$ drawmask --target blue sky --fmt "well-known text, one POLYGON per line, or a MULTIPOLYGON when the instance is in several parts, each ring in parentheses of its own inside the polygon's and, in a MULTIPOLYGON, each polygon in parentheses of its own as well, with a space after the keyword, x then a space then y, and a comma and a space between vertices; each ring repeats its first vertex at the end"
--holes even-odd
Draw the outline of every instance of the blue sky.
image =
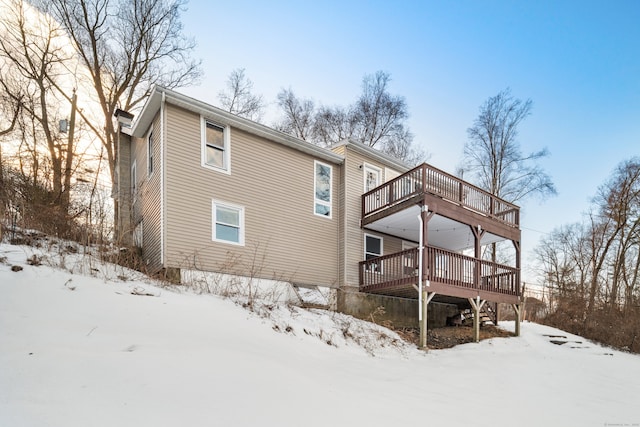
MULTIPOLYGON (((242 67, 254 84, 254 90, 272 104, 281 88, 291 88, 298 95, 326 105, 347 105, 358 97, 362 76, 381 70, 391 73, 390 93, 405 96, 410 112, 409 125, 418 144, 431 153, 430 164, 454 173, 467 138, 466 130, 473 122, 483 101, 510 86, 513 96, 534 101, 532 115, 521 125, 519 140, 524 152, 547 147, 552 155, 541 163, 556 184, 558 196, 545 201, 531 200, 522 204, 524 265, 529 264, 531 253, 540 238, 558 226, 579 221, 590 200, 618 163, 640 153, 640 1, 425 1, 421 2, 357 1, 249 1, 219 2, 191 0, 183 16, 184 32, 198 41, 196 56, 202 59, 204 75, 200 86, 181 89, 184 93, 214 104, 231 70, 242 67)), ((270 124, 277 112, 273 103, 265 121, 270 124)))

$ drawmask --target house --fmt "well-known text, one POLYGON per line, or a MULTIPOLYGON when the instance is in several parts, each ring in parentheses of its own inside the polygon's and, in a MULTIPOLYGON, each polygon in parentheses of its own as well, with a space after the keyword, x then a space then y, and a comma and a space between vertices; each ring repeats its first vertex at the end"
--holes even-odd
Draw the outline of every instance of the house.
POLYGON ((156 86, 131 127, 121 126, 117 158, 118 236, 142 248, 143 259, 151 270, 164 271, 176 280, 184 280, 189 271, 222 272, 231 276, 281 280, 303 287, 322 285, 336 290, 338 310, 368 318, 371 310, 383 305, 387 312, 415 326, 419 317, 426 332, 426 320, 438 322, 462 308, 472 308, 477 325, 482 311, 496 317, 496 303, 508 303, 519 309, 520 243, 519 208, 426 163, 414 168, 360 143, 347 141, 325 149, 168 89, 156 86), (504 241, 512 250, 512 265, 502 265, 482 258, 483 248, 504 241))

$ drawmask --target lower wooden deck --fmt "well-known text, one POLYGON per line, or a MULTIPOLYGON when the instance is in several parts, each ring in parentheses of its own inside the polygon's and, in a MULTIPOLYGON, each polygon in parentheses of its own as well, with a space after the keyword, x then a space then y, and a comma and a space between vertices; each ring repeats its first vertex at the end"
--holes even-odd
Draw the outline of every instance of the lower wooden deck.
MULTIPOLYGON (((450 297, 454 299, 465 299, 479 297, 483 300, 501 303, 517 304, 520 300, 519 273, 518 269, 428 246, 425 250, 427 260, 423 273, 423 282, 428 292, 433 292, 442 297, 450 297)), ((418 256, 418 249, 414 248, 396 253, 370 259, 360 263, 360 292, 408 298, 418 298, 417 286, 419 281, 418 256)))

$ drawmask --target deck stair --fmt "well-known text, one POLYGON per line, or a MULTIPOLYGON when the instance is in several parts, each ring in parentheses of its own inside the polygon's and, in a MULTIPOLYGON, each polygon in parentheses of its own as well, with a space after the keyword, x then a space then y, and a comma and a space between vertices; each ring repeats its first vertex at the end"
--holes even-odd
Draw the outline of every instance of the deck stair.
MULTIPOLYGON (((486 302, 480 311, 480 323, 482 327, 488 324, 497 324, 497 304, 490 302, 486 302)), ((468 325, 473 323, 474 314, 472 309, 469 307, 461 311, 463 319, 463 323, 468 325)))

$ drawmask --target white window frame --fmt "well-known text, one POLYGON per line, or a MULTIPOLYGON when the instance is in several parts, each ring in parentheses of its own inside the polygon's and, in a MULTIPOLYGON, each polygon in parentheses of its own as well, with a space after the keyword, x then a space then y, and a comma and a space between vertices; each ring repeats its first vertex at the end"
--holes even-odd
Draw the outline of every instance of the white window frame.
POLYGON ((214 121, 201 116, 201 166, 208 169, 229 174, 231 173, 231 168, 230 139, 230 127, 222 125, 214 121), (223 166, 222 168, 206 163, 206 149, 207 145, 206 136, 206 132, 207 124, 220 128, 223 132, 223 166))
POLYGON ((152 177, 154 170, 154 150, 153 131, 151 128, 147 137, 147 173, 148 171, 147 177, 152 177))
POLYGON ((241 246, 245 246, 245 207, 238 205, 213 199, 212 202, 212 240, 218 242, 241 246), (238 211, 239 218, 238 235, 239 241, 237 242, 218 238, 216 235, 217 213, 217 207, 221 207, 232 210, 238 211))
POLYGON ((372 188, 367 189, 367 176, 368 172, 372 172, 376 174, 378 178, 377 180, 378 182, 375 188, 379 187, 383 182, 382 169, 372 165, 365 163, 363 165, 363 192, 366 193, 374 189, 372 188))
POLYGON ((131 190, 132 200, 134 202, 136 201, 138 189, 137 180, 137 160, 134 160, 131 167, 131 181, 130 186, 131 190))
MULTIPOLYGON (((365 262, 368 254, 372 255, 381 256, 384 254, 384 249, 383 247, 384 241, 383 237, 371 234, 365 233, 363 241, 364 257, 365 262), (374 252, 367 251, 367 239, 368 237, 380 240, 380 253, 376 255, 374 252)), ((368 271, 372 272, 381 273, 383 272, 382 265, 381 263, 380 265, 368 270, 368 271)))
POLYGON ((313 209, 314 215, 325 218, 331 219, 333 212, 332 206, 333 196, 333 166, 316 160, 314 160, 313 176, 314 184, 314 202, 313 209), (318 181, 316 172, 318 165, 330 168, 329 169, 329 202, 316 198, 317 191, 317 187, 318 181), (317 206, 320 205, 329 208, 329 215, 325 215, 317 212, 317 206))

